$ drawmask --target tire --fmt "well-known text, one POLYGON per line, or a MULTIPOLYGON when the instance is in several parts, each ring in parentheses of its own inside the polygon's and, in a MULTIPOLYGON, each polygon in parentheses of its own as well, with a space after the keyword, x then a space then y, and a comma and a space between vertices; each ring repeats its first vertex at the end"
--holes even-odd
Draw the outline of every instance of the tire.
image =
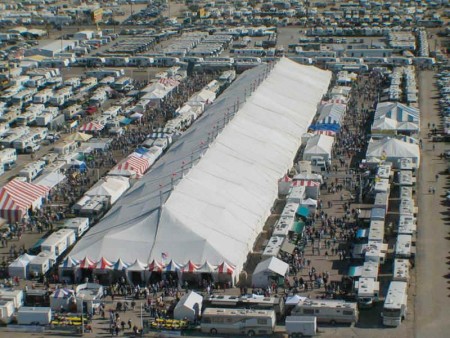
POLYGON ((214 335, 217 334, 217 329, 213 328, 210 330, 210 333, 214 335))
POLYGON ((331 320, 330 323, 331 325, 335 326, 336 325, 336 321, 335 320, 331 320))
POLYGON ((252 330, 248 331, 248 334, 246 335, 250 336, 248 337, 255 336, 255 332, 252 330))

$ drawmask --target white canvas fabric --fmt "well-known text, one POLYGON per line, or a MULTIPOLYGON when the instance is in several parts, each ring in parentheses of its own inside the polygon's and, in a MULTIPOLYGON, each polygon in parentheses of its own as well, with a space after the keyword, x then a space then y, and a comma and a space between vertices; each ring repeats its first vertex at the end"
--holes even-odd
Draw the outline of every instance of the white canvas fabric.
POLYGON ((244 72, 172 146, 164 156, 116 204, 105 217, 82 238, 70 254, 75 258, 89 257, 95 261, 103 257, 113 262, 120 258, 127 263, 133 263, 137 259, 144 263, 170 261, 183 265, 190 261, 199 266, 208 261, 212 266, 226 262, 235 266, 238 271, 242 266, 269 213, 278 191, 277 181, 289 168, 301 142, 301 136, 307 129, 315 115, 317 104, 327 90, 332 73, 281 59, 269 73, 266 65, 244 72), (244 94, 258 83, 262 84, 244 101, 244 94))

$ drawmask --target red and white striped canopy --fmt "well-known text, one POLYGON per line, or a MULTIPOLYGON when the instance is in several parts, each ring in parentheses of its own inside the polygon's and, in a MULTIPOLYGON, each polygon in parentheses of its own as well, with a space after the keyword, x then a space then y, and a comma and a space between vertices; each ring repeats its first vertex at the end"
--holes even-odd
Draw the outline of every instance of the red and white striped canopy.
POLYGON ((183 266, 182 271, 183 272, 196 272, 199 267, 199 266, 195 264, 190 261, 189 261, 183 266))
POLYGON ((159 83, 160 83, 167 87, 174 87, 179 85, 179 81, 176 80, 171 78, 160 78, 159 83))
POLYGON ((334 137, 336 134, 336 132, 335 131, 327 130, 317 130, 312 132, 317 135, 325 135, 334 137))
POLYGON ((113 263, 109 262, 109 261, 102 257, 96 264, 95 268, 98 269, 102 270, 107 269, 112 269, 113 263))
POLYGON ((100 131, 104 129, 104 125, 101 124, 97 122, 91 122, 87 123, 82 126, 81 126, 79 130, 82 131, 91 132, 100 131))
POLYGON ((88 257, 85 257, 84 259, 80 261, 79 266, 79 268, 84 269, 93 269, 96 265, 96 263, 91 261, 88 257))
POLYGON ((225 262, 224 262, 217 267, 217 272, 220 274, 233 274, 235 267, 225 262))
POLYGON ((296 180, 292 182, 292 186, 301 186, 312 187, 316 187, 320 186, 320 182, 318 182, 310 180, 296 180))
POLYGON ((290 182, 293 180, 286 174, 284 177, 279 180, 279 182, 290 182))
POLYGON ((42 199, 47 196, 50 189, 49 187, 34 184, 17 180, 12 180, 5 185, 0 191, 0 216, 11 222, 20 221, 26 213, 28 209, 40 204, 42 199))
POLYGON ((149 264, 148 269, 149 267, 149 271, 154 271, 161 272, 163 270, 164 266, 163 264, 158 262, 155 260, 154 260, 149 264))
POLYGON ((150 165, 149 161, 143 158, 137 157, 132 155, 128 157, 124 160, 124 161, 118 164, 114 169, 119 170, 125 170, 132 171, 136 173, 136 177, 142 177, 148 169, 149 169, 150 165))

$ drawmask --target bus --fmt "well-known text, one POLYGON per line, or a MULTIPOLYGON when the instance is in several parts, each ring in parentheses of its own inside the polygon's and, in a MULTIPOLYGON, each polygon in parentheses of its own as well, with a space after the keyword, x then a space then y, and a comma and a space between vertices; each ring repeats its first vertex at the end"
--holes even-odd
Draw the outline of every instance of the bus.
POLYGON ((277 320, 283 319, 285 314, 285 305, 283 297, 267 297, 256 295, 240 296, 224 295, 220 295, 213 295, 209 297, 204 299, 203 304, 205 308, 213 307, 214 308, 235 308, 242 309, 265 310, 274 310, 276 314, 277 320))
POLYGON ((354 323, 358 321, 359 314, 357 306, 357 303, 347 302, 339 300, 317 300, 308 299, 299 302, 292 311, 290 315, 297 316, 316 316, 318 322, 323 322, 332 324, 341 323, 354 323))
POLYGON ((201 332, 209 334, 242 334, 250 336, 259 335, 263 335, 267 336, 272 334, 275 328, 276 318, 275 312, 272 310, 259 310, 237 309, 213 308, 206 308, 203 313, 200 328, 201 326, 201 332))
POLYGON ((403 281, 392 281, 389 286, 388 292, 386 296, 383 308, 381 315, 383 319, 383 325, 387 326, 396 327, 400 325, 402 320, 405 319, 407 312, 407 282, 403 281))

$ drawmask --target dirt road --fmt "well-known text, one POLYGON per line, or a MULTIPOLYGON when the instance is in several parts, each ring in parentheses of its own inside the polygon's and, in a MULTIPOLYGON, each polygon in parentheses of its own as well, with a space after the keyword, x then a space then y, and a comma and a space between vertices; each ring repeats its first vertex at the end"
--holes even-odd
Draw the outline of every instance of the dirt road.
POLYGON ((439 154, 444 151, 446 143, 435 143, 435 150, 433 150, 433 144, 427 139, 428 123, 439 125, 439 118, 437 108, 437 90, 433 85, 435 72, 425 71, 419 74, 421 123, 421 137, 423 141, 420 176, 418 182, 419 205, 417 254, 416 258, 417 276, 415 326, 415 337, 446 337, 450 328, 450 323, 447 312, 450 306, 450 293, 449 289, 450 277, 448 266, 450 248, 448 222, 448 205, 443 204, 443 195, 448 184, 448 176, 443 173, 445 169, 444 161, 439 158, 439 154), (436 194, 429 194, 429 186, 436 187, 436 194), (441 173, 437 181, 435 177, 436 173, 441 173))

